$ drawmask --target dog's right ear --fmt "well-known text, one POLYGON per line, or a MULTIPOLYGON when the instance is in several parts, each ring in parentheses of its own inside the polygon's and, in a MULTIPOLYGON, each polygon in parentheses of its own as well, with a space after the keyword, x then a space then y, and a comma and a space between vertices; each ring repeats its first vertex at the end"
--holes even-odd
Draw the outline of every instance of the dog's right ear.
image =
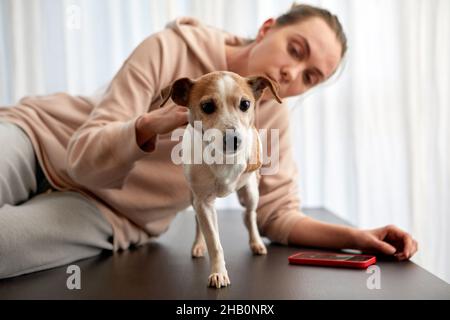
POLYGON ((165 88, 161 92, 161 96, 163 100, 160 107, 163 107, 170 98, 178 105, 188 107, 189 98, 192 87, 194 83, 191 79, 187 78, 180 78, 172 83, 171 85, 165 88))

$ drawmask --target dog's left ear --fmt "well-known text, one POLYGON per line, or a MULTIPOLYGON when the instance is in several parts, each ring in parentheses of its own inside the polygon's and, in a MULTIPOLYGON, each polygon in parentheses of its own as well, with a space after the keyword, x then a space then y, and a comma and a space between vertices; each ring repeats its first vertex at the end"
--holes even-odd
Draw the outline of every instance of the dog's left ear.
POLYGON ((261 96, 264 91, 264 89, 268 87, 271 91, 276 100, 280 103, 282 103, 282 101, 278 94, 279 88, 279 84, 275 81, 263 76, 253 76, 248 78, 247 77, 247 81, 250 86, 252 90, 256 100, 258 100, 261 96))
POLYGON ((161 92, 161 96, 163 100, 160 107, 163 107, 170 98, 178 105, 187 107, 188 105, 190 92, 194 83, 191 79, 187 78, 180 78, 172 83, 171 85, 165 88, 161 92))

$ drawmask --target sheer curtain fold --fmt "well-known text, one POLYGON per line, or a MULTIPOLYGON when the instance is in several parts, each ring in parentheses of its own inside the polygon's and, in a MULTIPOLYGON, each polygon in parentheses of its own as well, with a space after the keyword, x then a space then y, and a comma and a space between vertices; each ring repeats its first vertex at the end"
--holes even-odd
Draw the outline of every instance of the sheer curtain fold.
MULTIPOLYGON (((359 227, 370 228, 393 223, 413 234, 420 242, 420 251, 414 260, 446 281, 450 282, 450 151, 450 0, 317 0, 304 2, 325 7, 340 17, 349 40, 349 49, 344 68, 337 81, 323 85, 305 96, 290 99, 294 155, 300 170, 300 187, 303 206, 323 206, 339 214, 359 227)), ((206 23, 246 37, 254 37, 259 27, 267 18, 281 14, 291 6, 291 0, 214 0, 132 0, 128 1, 110 0, 0 0, 0 105, 14 105, 22 96, 64 91, 76 94, 89 94, 108 82, 137 44, 150 34, 162 29, 167 22, 178 16, 189 15, 202 19, 206 23)), ((218 202, 218 207, 240 207, 234 195, 218 202)))

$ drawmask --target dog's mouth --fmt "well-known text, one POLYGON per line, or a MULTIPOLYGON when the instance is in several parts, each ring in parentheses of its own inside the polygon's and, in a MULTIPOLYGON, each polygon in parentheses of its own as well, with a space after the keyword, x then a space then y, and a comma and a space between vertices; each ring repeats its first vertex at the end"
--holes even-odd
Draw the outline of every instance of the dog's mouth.
POLYGON ((244 147, 244 136, 239 130, 233 130, 227 129, 224 133, 222 130, 215 128, 206 128, 197 126, 193 126, 194 132, 197 132, 199 138, 200 138, 204 148, 209 147, 208 151, 214 149, 216 154, 222 154, 227 156, 231 156, 235 155, 241 151, 244 147))
POLYGON ((212 142, 211 140, 206 144, 212 143, 218 154, 222 154, 227 156, 231 156, 235 155, 240 152, 243 148, 244 143, 242 135, 241 135, 236 132, 231 133, 221 133, 221 135, 215 137, 212 142))

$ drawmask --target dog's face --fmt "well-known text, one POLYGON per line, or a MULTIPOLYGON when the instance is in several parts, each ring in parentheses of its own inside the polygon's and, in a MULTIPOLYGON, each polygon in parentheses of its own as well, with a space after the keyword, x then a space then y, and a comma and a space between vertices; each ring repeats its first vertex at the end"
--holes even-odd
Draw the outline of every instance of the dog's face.
POLYGON ((163 99, 162 107, 170 97, 176 104, 188 107, 190 111, 189 123, 194 126, 194 121, 201 121, 203 131, 214 129, 218 130, 222 135, 221 143, 225 152, 230 153, 236 152, 242 141, 246 141, 247 135, 254 122, 256 103, 263 93, 265 88, 269 88, 276 100, 281 103, 281 100, 277 93, 278 85, 271 80, 262 76, 258 76, 246 78, 231 72, 222 71, 209 73, 201 77, 194 81, 188 78, 182 78, 177 80, 169 87, 162 91, 163 99))

